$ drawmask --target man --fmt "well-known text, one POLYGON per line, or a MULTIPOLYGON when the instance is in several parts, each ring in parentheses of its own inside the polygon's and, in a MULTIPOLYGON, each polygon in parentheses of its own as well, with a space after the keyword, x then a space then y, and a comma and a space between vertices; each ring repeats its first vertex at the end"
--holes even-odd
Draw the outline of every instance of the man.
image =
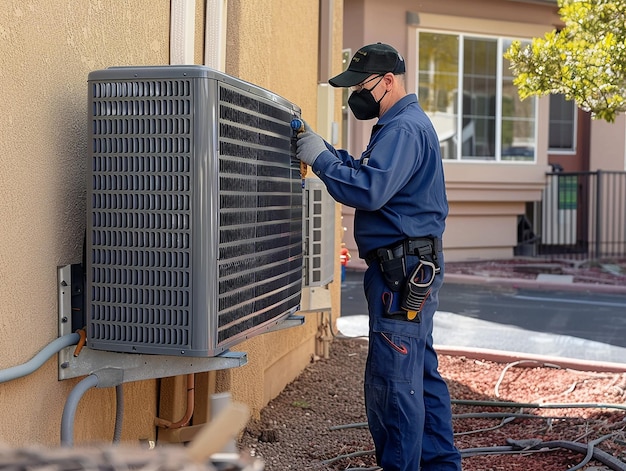
POLYGON ((329 192, 338 202, 355 208, 354 233, 360 256, 366 260, 368 268, 364 276, 364 288, 369 310, 369 348, 365 374, 365 399, 369 428, 375 444, 377 463, 385 471, 457 471, 461 469, 460 455, 453 442, 450 397, 447 386, 438 371, 438 362, 432 339, 433 316, 438 306, 438 291, 443 282, 444 262, 441 244, 448 208, 438 137, 430 121, 419 105, 415 94, 406 94, 404 83, 405 61, 393 47, 378 43, 363 47, 354 55, 347 70, 328 81, 332 86, 353 88, 348 103, 357 120, 379 118, 366 149, 358 160, 343 151, 334 148, 306 126, 297 143, 297 157, 308 164, 326 185, 329 192))

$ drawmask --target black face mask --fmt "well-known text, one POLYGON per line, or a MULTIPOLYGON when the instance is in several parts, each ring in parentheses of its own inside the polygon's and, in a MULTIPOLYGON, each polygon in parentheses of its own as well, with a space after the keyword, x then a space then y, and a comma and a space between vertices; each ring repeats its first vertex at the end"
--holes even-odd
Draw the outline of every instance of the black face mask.
POLYGON ((380 103, 386 94, 387 90, 380 99, 381 100, 376 101, 371 92, 380 82, 383 77, 381 76, 380 80, 370 89, 363 88, 362 90, 353 92, 349 97, 348 104, 356 119, 361 120, 369 120, 378 117, 380 110, 380 103))

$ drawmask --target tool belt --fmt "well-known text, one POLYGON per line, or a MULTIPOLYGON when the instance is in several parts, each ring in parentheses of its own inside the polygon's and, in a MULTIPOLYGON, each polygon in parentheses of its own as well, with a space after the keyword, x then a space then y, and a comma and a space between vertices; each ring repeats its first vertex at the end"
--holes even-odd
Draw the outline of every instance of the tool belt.
POLYGON ((408 238, 394 246, 376 249, 369 252, 365 257, 365 261, 368 266, 375 262, 379 262, 392 259, 402 258, 407 255, 414 255, 420 257, 432 256, 433 259, 437 260, 437 255, 442 249, 442 242, 440 238, 408 238))
POLYGON ((440 271, 440 266, 438 262, 438 252, 442 250, 440 238, 413 238, 405 240, 394 246, 376 249, 365 256, 365 261, 369 265, 374 262, 378 262, 387 287, 392 291, 389 303, 384 302, 385 306, 385 317, 416 322, 421 322, 420 313, 423 306, 430 294, 432 284, 436 276, 440 271), (419 260, 417 265, 407 274, 406 256, 417 256, 419 260), (398 293, 400 297, 400 310, 392 309, 393 293, 398 293))

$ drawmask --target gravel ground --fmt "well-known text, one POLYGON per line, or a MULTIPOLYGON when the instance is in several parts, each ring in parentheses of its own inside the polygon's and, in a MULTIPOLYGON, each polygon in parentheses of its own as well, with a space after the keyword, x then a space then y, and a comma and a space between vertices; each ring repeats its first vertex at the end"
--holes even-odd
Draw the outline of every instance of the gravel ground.
MULTIPOLYGON (((626 470, 626 373, 613 373, 571 370, 548 364, 526 361, 503 364, 457 356, 440 355, 440 371, 448 383, 453 400, 455 439, 460 450, 509 446, 509 440, 532 440, 523 445, 560 441, 555 448, 506 454, 502 453, 472 455, 464 451, 463 471, 491 471, 530 470, 555 471, 579 469, 589 471, 626 470), (561 447, 563 441, 591 447, 597 454, 584 462, 587 448, 580 451, 569 451, 561 447), (493 402, 516 402, 516 407, 498 405, 493 402)), ((366 421, 363 399, 363 374, 367 350, 367 340, 336 337, 331 345, 330 358, 314 362, 261 412, 261 418, 250 422, 238 442, 240 448, 264 460, 266 471, 376 469, 371 438, 363 425, 366 421)), ((537 273, 571 274, 578 283, 624 284, 626 269, 625 261, 613 261, 601 264, 541 261, 542 267, 537 269, 537 260, 493 261, 446 264, 446 272, 505 278, 536 278, 537 273)))
MULTIPOLYGON (((601 439, 595 446, 595 450, 602 450, 621 467, 608 468, 593 458, 582 470, 626 469, 626 373, 581 372, 533 362, 503 364, 440 354, 440 371, 448 383, 453 400, 454 425, 457 447, 462 450, 477 448, 508 446, 507 440, 570 441, 585 444, 601 439), (491 405, 492 401, 515 402, 525 406, 503 407, 491 405), (488 405, 460 404, 456 401, 486 401, 488 405), (509 415, 488 418, 487 412, 509 415), (516 412, 526 414, 531 417, 513 417, 516 412), (553 409, 551 404, 564 405, 553 409)), ((373 446, 366 428, 359 425, 365 422, 362 378, 367 350, 367 340, 336 338, 331 345, 330 359, 314 362, 262 411, 260 420, 250 422, 239 441, 240 448, 263 460, 266 471, 376 469, 371 451, 373 446)), ((584 460, 586 455, 559 448, 553 451, 482 455, 463 458, 463 470, 468 471, 500 471, 521 470, 566 471, 584 460)))

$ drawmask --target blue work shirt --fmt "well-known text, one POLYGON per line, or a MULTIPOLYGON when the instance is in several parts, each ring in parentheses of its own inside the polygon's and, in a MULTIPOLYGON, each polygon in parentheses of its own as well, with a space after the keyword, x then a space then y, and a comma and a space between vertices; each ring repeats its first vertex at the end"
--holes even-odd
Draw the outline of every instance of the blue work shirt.
POLYGON ((382 116, 374 127, 370 141, 360 159, 356 159, 343 150, 338 150, 327 143, 328 150, 321 153, 314 162, 312 169, 325 184, 331 196, 338 202, 355 208, 354 234, 361 259, 374 249, 392 246, 406 238, 417 237, 441 237, 445 228, 448 206, 438 137, 430 120, 419 104, 415 94, 408 94, 396 103, 382 116))

